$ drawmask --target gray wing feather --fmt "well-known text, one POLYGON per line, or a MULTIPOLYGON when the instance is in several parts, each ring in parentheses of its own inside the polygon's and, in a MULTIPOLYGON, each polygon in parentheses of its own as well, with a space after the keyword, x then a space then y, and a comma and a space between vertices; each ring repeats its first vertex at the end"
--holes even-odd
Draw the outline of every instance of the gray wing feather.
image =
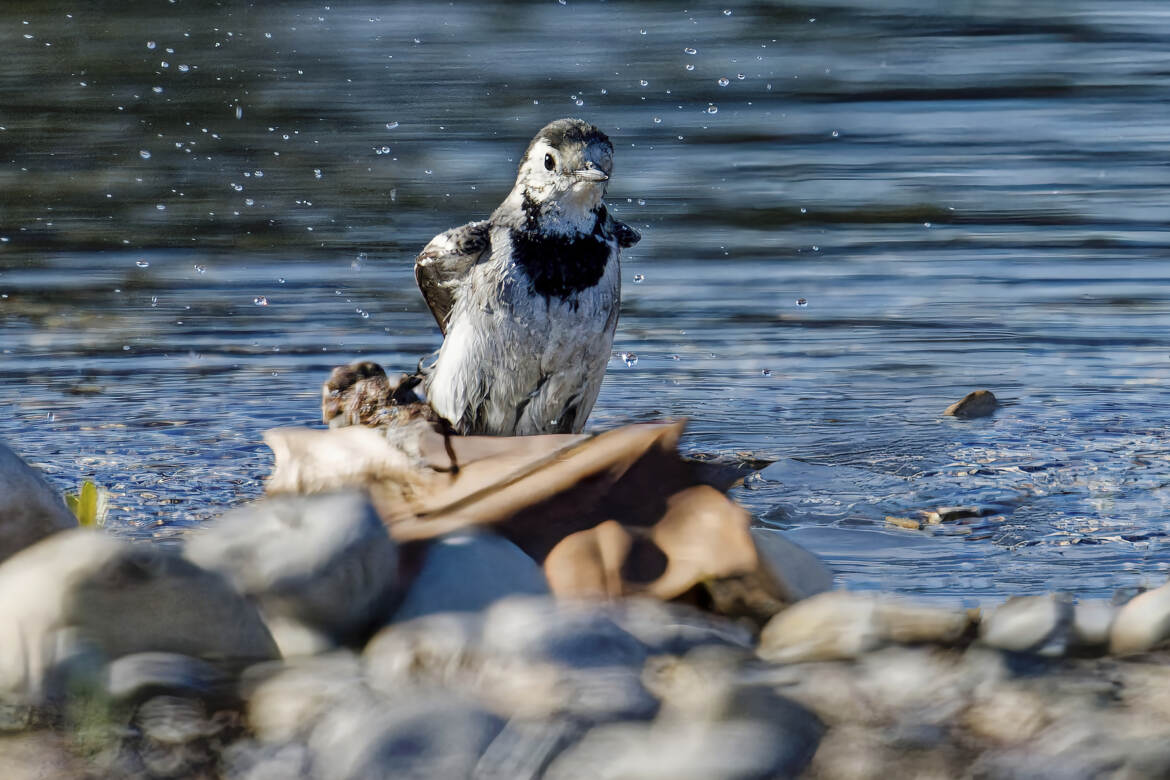
POLYGON ((489 221, 478 221, 449 230, 432 239, 417 257, 415 263, 415 277, 420 290, 442 333, 446 335, 447 321, 454 304, 458 288, 469 271, 490 248, 489 221))

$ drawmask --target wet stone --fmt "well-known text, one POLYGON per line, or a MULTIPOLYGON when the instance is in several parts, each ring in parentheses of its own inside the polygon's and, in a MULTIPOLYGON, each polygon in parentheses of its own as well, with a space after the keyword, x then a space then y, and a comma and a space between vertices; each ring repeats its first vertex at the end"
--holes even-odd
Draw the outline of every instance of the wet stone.
POLYGON ((1111 625, 1109 642, 1110 652, 1117 654, 1128 654, 1144 652, 1159 646, 1170 640, 1170 582, 1156 589, 1137 595, 1122 606, 1111 625))
POLYGON ((978 390, 970 393, 962 399, 948 407, 943 413, 946 416, 968 419, 990 416, 998 408, 998 401, 992 392, 988 390, 978 390))

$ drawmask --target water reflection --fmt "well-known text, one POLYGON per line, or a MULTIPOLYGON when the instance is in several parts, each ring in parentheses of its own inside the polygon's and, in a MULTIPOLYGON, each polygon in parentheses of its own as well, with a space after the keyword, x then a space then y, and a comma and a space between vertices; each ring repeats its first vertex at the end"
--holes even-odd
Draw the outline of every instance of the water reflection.
POLYGON ((0 73, 0 380, 10 410, 0 432, 65 486, 90 475, 114 490, 112 522, 127 535, 171 534, 259 490, 270 456, 257 442, 264 427, 314 422, 318 385, 333 365, 363 355, 402 370, 438 345, 438 335, 411 278, 411 257, 437 231, 489 213, 512 182, 517 157, 534 130, 558 115, 582 115, 609 131, 619 147, 610 202, 645 238, 628 257, 622 320, 594 424, 687 414, 696 450, 798 458, 831 470, 796 483, 765 482, 737 497, 838 563, 848 581, 952 597, 1061 587, 1097 593, 1162 575, 1170 458, 1166 435, 1170 292, 1165 72, 1170 60, 1170 20, 1159 2, 1087 3, 882 3, 712 5, 561 3, 354 6, 131 2, 98 10, 73 4, 10 2, 0 12, 6 65, 0 73), (884 526, 883 514, 972 501, 1002 506, 1004 522, 960 537, 919 535, 884 526), (988 421, 965 424, 939 419, 938 410, 977 386, 1013 402, 988 421), (843 488, 854 468, 887 485, 843 488))

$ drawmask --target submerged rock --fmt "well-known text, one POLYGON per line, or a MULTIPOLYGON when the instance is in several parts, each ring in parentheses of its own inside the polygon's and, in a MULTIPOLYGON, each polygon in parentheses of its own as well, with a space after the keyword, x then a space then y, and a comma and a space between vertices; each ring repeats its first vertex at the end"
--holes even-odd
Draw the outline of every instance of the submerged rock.
POLYGON ((383 621, 395 596, 398 577, 398 550, 365 494, 358 490, 305 496, 270 497, 227 513, 193 535, 186 544, 185 556, 204 568, 222 573, 242 592, 257 601, 270 621, 285 653, 296 648, 303 653, 329 643, 343 643, 365 638, 372 627, 383 621))
POLYGON ((59 531, 77 527, 77 520, 68 509, 60 496, 38 472, 30 466, 5 444, 0 440, 0 562, 23 549, 46 537, 59 531))
POLYGON ((970 419, 989 416, 998 408, 998 401, 992 392, 988 390, 978 390, 972 392, 957 402, 948 407, 943 413, 946 416, 970 419))

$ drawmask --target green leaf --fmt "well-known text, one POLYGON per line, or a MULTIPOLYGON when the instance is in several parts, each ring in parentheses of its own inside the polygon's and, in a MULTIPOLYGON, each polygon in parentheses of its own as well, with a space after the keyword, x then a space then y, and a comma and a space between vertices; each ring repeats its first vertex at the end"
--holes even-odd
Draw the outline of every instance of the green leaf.
POLYGON ((76 517, 80 526, 85 527, 100 527, 104 525, 108 508, 108 491, 98 487, 92 480, 87 480, 82 483, 78 494, 66 494, 65 499, 67 506, 76 517))

